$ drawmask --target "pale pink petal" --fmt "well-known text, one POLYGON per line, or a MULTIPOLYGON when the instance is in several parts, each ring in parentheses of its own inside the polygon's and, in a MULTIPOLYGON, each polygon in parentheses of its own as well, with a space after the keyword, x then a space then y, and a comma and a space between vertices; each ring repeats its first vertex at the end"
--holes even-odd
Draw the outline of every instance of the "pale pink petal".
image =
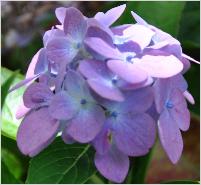
POLYGON ((129 62, 124 61, 120 60, 109 60, 107 63, 108 66, 111 71, 127 82, 130 83, 134 84, 139 83, 146 81, 147 77, 147 72, 141 68, 140 68, 129 62))
POLYGON ((174 56, 173 55, 165 56, 161 56, 145 55, 140 59, 136 58, 132 60, 137 68, 139 68, 147 72, 147 74, 151 76, 152 77, 163 78, 167 78, 175 75, 181 72, 183 68, 183 65, 181 61, 174 56))
POLYGON ((133 25, 129 27, 123 31, 123 37, 124 35, 127 39, 128 38, 134 42, 138 43, 140 45, 141 49, 143 49, 147 46, 148 46, 151 41, 152 37, 155 33, 150 29, 142 25, 136 24, 134 25, 133 25))

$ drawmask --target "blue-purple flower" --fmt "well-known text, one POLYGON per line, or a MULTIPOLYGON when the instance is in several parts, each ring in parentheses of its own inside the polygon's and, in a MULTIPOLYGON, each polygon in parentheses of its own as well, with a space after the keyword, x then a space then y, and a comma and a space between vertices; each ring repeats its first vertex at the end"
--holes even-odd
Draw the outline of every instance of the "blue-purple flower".
POLYGON ((93 144, 96 150, 95 160, 95 164, 100 173, 109 179, 115 182, 121 183, 125 178, 127 174, 129 167, 129 160, 128 156, 139 156, 144 155, 147 153, 154 143, 155 137, 155 129, 156 125, 153 119, 145 112, 151 105, 153 101, 153 96, 151 88, 148 88, 137 90, 134 92, 127 92, 126 97, 127 97, 123 103, 114 103, 110 101, 106 100, 102 103, 106 108, 107 117, 102 130, 94 140, 93 144), (141 99, 144 99, 144 103, 140 104, 141 99))
POLYGON ((23 103, 16 114, 18 118, 23 118, 17 134, 17 143, 21 152, 26 155, 35 156, 50 144, 59 133, 66 144, 75 142, 92 144, 96 151, 94 163, 97 169, 106 178, 114 182, 120 183, 124 181, 129 169, 129 157, 141 156, 147 154, 154 144, 157 127, 161 144, 174 165, 180 158, 183 147, 183 143, 180 130, 184 131, 188 130, 190 123, 190 114, 187 106, 186 99, 194 105, 194 99, 187 89, 187 83, 182 75, 190 68, 190 61, 198 62, 183 53, 180 42, 167 33, 149 24, 134 12, 130 12, 137 23, 112 26, 125 10, 126 5, 121 5, 104 13, 99 11, 92 19, 85 16, 77 9, 72 7, 67 8, 61 7, 56 9, 55 13, 59 23, 46 32, 43 37, 43 47, 33 57, 27 71, 25 79, 10 89, 10 92, 24 85, 28 86, 23 96, 23 103))
POLYGON ((181 155, 183 148, 183 142, 180 130, 185 131, 189 129, 190 123, 190 113, 188 109, 184 94, 183 94, 187 89, 187 84, 185 80, 182 75, 178 75, 173 77, 165 79, 157 79, 153 87, 154 87, 155 102, 157 111, 160 114, 158 122, 158 128, 160 140, 164 149, 172 163, 177 163, 181 155))

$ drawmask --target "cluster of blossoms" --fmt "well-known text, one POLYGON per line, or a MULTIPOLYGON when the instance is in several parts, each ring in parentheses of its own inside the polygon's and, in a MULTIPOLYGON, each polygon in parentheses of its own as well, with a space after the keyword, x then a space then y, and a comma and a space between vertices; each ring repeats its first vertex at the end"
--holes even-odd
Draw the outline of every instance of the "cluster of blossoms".
POLYGON ((126 5, 121 5, 110 10, 105 13, 99 12, 92 18, 88 18, 75 8, 57 8, 55 12, 60 24, 45 33, 43 39, 44 47, 37 52, 30 63, 25 79, 10 90, 26 85, 28 86, 23 96, 23 104, 17 113, 18 118, 24 117, 17 133, 17 143, 21 152, 26 155, 35 156, 50 144, 60 132, 65 144, 70 144, 74 142, 89 143, 96 149, 95 160, 95 165, 100 173, 111 181, 122 183, 128 173, 130 156, 141 156, 147 154, 154 143, 157 129, 161 143, 164 149, 172 163, 177 163, 181 155, 183 147, 181 132, 188 130, 190 122, 190 114, 187 108, 186 100, 194 104, 193 98, 187 90, 187 84, 182 75, 190 68, 189 60, 196 61, 183 53, 179 41, 161 30, 149 24, 132 11, 131 13, 137 24, 128 24, 112 27, 111 26, 121 15, 125 9, 126 5))

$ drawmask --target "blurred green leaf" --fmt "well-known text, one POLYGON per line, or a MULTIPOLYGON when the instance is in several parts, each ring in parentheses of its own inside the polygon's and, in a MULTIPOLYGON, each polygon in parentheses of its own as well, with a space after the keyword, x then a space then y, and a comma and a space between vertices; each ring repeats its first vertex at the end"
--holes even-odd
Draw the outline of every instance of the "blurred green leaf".
MULTIPOLYGON (((22 102, 22 96, 25 89, 24 87, 20 88, 19 89, 12 92, 7 95, 5 100, 4 105, 2 109, 2 125, 1 130, 2 128, 2 134, 13 139, 16 139, 16 135, 18 127, 21 121, 16 119, 15 114, 18 108, 18 107, 22 102)), ((1 68, 1 84, 4 84, 13 74, 13 72, 5 68, 1 68)), ((23 79, 23 76, 19 74, 18 73, 13 81, 12 80, 11 86, 19 82, 23 79)))
POLYGON ((186 5, 183 12, 181 20, 179 35, 179 40, 181 40, 183 45, 186 47, 198 47, 199 49, 200 41, 200 2, 186 2, 186 5), (189 20, 191 21, 186 21, 189 20))
POLYGON ((200 79, 199 81, 200 77, 200 66, 197 64, 192 63, 190 70, 187 73, 186 72, 184 76, 188 83, 188 89, 189 91, 193 96, 195 100, 195 104, 193 105, 189 104, 188 106, 190 110, 194 113, 198 115, 200 115, 200 79))
POLYGON ((105 179, 104 177, 100 177, 96 174, 95 174, 91 176, 87 182, 84 183, 86 184, 106 184, 105 179))
POLYGON ((173 35, 173 36, 177 36, 177 35, 179 28, 179 23, 181 18, 182 12, 184 8, 185 2, 181 1, 149 1, 151 2, 145 1, 129 1, 131 2, 127 2, 127 9, 119 20, 115 25, 122 24, 130 23, 134 23, 135 22, 130 12, 134 11, 150 24, 151 24, 173 35))
POLYGON ((200 184, 199 181, 187 180, 174 180, 172 181, 166 181, 160 183, 162 184, 200 184))
POLYGON ((12 174, 9 170, 4 161, 2 159, 1 162, 1 183, 4 184, 18 184, 21 182, 17 180, 12 174))
POLYGON ((35 157, 31 159, 27 178, 26 183, 31 183, 36 184, 47 183, 45 184, 51 183, 64 184, 71 183, 69 184, 76 183, 80 184, 88 181, 90 177, 96 173, 96 169, 93 162, 94 150, 88 145, 80 144, 76 143, 76 144, 67 145, 62 141, 60 137, 59 137, 47 148, 35 157))

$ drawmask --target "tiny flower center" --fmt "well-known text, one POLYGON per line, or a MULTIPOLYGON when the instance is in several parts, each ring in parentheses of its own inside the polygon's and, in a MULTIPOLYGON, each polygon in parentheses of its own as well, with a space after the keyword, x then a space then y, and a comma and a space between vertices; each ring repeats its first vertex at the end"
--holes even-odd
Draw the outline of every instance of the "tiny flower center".
POLYGON ((87 103, 86 99, 81 99, 80 104, 85 105, 87 103))
POLYGON ((126 61, 130 63, 133 63, 132 60, 134 57, 135 56, 130 55, 126 57, 126 61))
POLYGON ((170 109, 174 107, 173 103, 171 101, 167 101, 165 105, 166 105, 166 107, 170 109))
POLYGON ((112 84, 116 84, 117 83, 117 79, 115 78, 112 79, 112 84))
POLYGON ((114 111, 112 112, 111 112, 110 116, 116 118, 118 115, 118 113, 114 111))
POLYGON ((81 48, 81 43, 77 43, 76 48, 79 49, 81 48))

